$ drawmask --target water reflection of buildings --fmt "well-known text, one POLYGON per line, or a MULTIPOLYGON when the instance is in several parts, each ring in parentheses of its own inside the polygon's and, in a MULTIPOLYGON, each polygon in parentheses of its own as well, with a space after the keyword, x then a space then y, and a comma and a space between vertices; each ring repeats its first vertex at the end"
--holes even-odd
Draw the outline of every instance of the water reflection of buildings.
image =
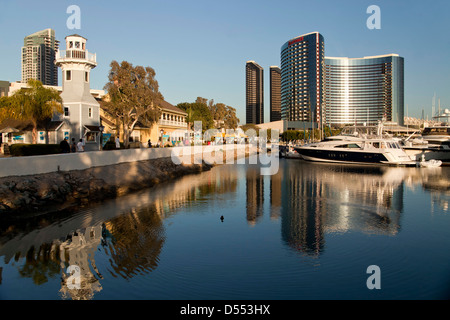
POLYGON ((303 169, 303 164, 300 166, 292 165, 284 167, 282 171, 278 173, 283 176, 282 192, 283 201, 282 199, 283 206, 281 212, 281 228, 282 238, 288 245, 297 250, 307 254, 315 255, 322 250, 324 241, 323 236, 323 224, 321 211, 323 199, 321 197, 322 188, 314 178, 312 172, 303 169))
POLYGON ((11 259, 17 262, 21 259, 26 259, 18 268, 20 276, 32 279, 35 284, 40 285, 52 278, 58 278, 62 275, 61 295, 66 298, 77 299, 90 299, 102 289, 101 281, 108 275, 129 279, 137 275, 149 273, 157 268, 165 240, 164 220, 177 213, 178 208, 195 208, 198 204, 210 206, 211 210, 225 206, 230 198, 235 200, 241 173, 245 172, 246 194, 247 205, 245 214, 250 225, 260 222, 270 192, 270 219, 280 218, 282 239, 285 243, 298 252, 314 257, 323 252, 327 233, 354 231, 391 235, 396 235, 401 228, 401 216, 404 210, 403 198, 404 186, 420 185, 440 200, 436 203, 443 207, 447 206, 450 187, 450 177, 443 175, 441 170, 422 170, 415 168, 360 167, 354 166, 312 164, 298 161, 281 160, 279 173, 272 176, 261 176, 259 168, 231 169, 225 166, 216 170, 182 178, 173 183, 106 202, 99 207, 88 208, 86 212, 51 223, 48 219, 45 225, 30 231, 26 228, 14 234, 0 235, 0 255, 7 265, 11 259), (66 270, 71 264, 80 267, 80 289, 71 289, 66 270), (102 274, 97 268, 96 259, 109 264, 101 267, 102 274))
POLYGON ((282 200, 281 191, 282 193, 282 176, 279 174, 275 174, 270 176, 270 202, 271 206, 270 217, 273 220, 278 220, 281 214, 282 200))
POLYGON ((441 174, 435 174, 434 176, 430 177, 424 181, 422 185, 424 190, 430 192, 431 198, 431 213, 433 213, 439 209, 445 212, 449 212, 450 196, 450 175, 448 170, 443 171, 439 170, 442 168, 433 168, 441 174))
POLYGON ((264 176, 261 175, 259 168, 249 167, 246 173, 246 212, 247 222, 254 226, 263 215, 264 195, 264 176))
POLYGON ((403 208, 403 172, 390 170, 406 168, 366 167, 312 164, 303 162, 299 163, 292 162, 288 165, 280 166, 283 184, 282 189, 282 238, 291 247, 309 255, 317 255, 324 250, 326 233, 335 232, 359 231, 369 233, 393 235, 397 234, 400 228, 400 219, 403 208))

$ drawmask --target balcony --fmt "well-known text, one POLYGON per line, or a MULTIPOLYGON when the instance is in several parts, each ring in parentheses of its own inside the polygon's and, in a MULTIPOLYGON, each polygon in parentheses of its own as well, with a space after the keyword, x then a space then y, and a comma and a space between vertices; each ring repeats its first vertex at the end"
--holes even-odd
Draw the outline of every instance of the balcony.
POLYGON ((159 125, 166 126, 178 127, 179 128, 187 129, 187 123, 185 122, 170 120, 160 119, 158 122, 159 125))
POLYGON ((91 53, 86 50, 58 50, 55 55, 55 59, 57 63, 62 62, 67 62, 71 61, 78 62, 84 62, 89 63, 95 65, 97 65, 96 60, 96 55, 95 53, 91 53))

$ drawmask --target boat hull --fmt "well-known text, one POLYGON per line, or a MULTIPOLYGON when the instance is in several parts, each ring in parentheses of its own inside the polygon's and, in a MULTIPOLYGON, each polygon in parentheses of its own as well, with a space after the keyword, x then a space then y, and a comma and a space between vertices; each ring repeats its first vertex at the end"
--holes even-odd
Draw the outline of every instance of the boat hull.
POLYGON ((417 163, 411 160, 393 161, 387 157, 385 153, 367 152, 360 150, 347 150, 325 149, 321 149, 309 147, 294 148, 302 157, 304 160, 311 161, 341 163, 375 164, 386 165, 384 164, 413 166, 417 163))
POLYGON ((425 157, 424 160, 440 160, 446 165, 450 165, 450 149, 444 149, 434 148, 422 147, 424 148, 418 147, 403 147, 404 151, 410 156, 414 158, 418 161, 422 160, 422 155, 426 156, 425 157))

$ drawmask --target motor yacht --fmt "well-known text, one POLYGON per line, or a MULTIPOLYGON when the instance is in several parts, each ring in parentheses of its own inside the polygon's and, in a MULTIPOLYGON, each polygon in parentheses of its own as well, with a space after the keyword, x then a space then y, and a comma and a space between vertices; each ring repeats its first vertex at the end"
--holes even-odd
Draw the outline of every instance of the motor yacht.
POLYGON ((406 154, 397 141, 390 137, 382 135, 382 123, 377 126, 371 127, 364 126, 358 127, 354 126, 344 128, 340 135, 329 137, 319 142, 308 144, 293 148, 300 154, 304 160, 313 161, 343 163, 376 164, 382 164, 408 166, 415 166, 417 162, 406 154))

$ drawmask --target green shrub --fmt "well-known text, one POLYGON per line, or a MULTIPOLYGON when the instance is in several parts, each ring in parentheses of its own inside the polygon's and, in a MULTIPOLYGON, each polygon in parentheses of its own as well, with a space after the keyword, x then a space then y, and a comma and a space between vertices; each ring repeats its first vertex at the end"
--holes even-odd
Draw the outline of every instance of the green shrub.
POLYGON ((13 144, 9 146, 10 150, 10 154, 13 156, 28 156, 39 155, 54 154, 63 153, 59 145, 60 144, 13 144))

